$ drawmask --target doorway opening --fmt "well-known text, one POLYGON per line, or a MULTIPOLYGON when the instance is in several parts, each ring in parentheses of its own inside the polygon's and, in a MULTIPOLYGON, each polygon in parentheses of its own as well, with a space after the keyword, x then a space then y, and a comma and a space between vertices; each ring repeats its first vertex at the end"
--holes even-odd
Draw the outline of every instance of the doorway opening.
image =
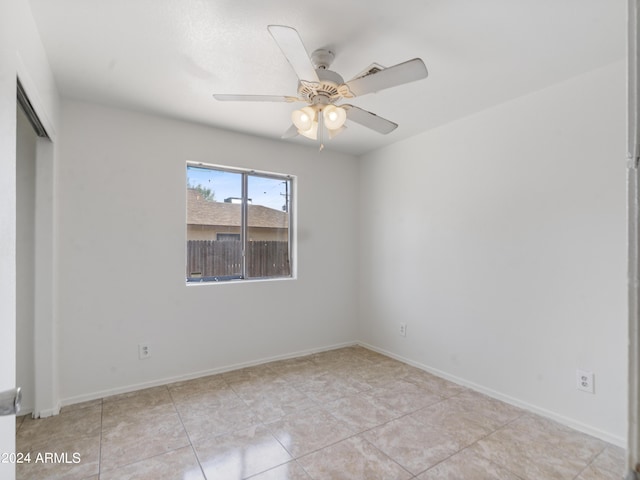
POLYGON ((49 220, 51 207, 46 205, 53 184, 50 161, 42 147, 51 143, 48 133, 40 120, 19 79, 17 85, 16 130, 16 384, 22 388, 23 398, 21 414, 37 413, 37 384, 36 380, 37 362, 36 346, 40 332, 38 328, 39 316, 51 319, 52 315, 46 300, 47 294, 38 278, 41 270, 48 271, 47 264, 52 260, 43 258, 42 241, 52 243, 52 231, 49 220))

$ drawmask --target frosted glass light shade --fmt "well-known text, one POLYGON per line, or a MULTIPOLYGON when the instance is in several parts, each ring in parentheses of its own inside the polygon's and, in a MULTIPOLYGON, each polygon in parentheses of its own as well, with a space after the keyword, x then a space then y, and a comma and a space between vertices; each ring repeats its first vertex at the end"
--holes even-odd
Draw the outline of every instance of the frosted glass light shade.
POLYGON ((301 109, 292 112, 292 121, 299 131, 306 131, 311 128, 316 116, 316 112, 310 107, 305 107, 301 109))
POLYGON ((346 120, 346 112, 344 108, 338 107, 334 105, 327 105, 323 110, 323 117, 325 126, 330 130, 336 130, 341 128, 344 124, 346 120))
POLYGON ((309 129, 305 130, 298 129, 298 133, 301 135, 313 140, 317 140, 318 124, 318 122, 314 121, 313 121, 309 129))

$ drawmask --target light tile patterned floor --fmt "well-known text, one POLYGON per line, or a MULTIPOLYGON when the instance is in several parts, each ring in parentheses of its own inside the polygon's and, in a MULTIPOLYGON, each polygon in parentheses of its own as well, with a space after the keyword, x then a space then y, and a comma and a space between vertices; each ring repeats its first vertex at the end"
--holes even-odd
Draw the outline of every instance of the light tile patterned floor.
POLYGON ((232 480, 250 478, 254 480, 409 480, 619 480, 622 476, 624 455, 622 449, 449 382, 361 347, 351 347, 106 398, 65 408, 58 416, 37 420, 22 416, 17 421, 17 450, 37 459, 37 453, 67 453, 68 463, 34 463, 17 465, 17 480, 37 479, 94 480, 232 480), (80 454, 80 463, 73 463, 75 451, 80 454))

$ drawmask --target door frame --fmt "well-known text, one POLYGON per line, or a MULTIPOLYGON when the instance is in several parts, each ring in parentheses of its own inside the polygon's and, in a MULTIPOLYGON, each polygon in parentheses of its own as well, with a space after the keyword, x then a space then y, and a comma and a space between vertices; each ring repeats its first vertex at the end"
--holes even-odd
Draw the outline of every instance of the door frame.
POLYGON ((640 23, 640 0, 628 0, 628 129, 627 188, 628 198, 627 202, 628 218, 628 307, 629 345, 628 360, 629 364, 628 381, 628 431, 626 480, 640 480, 640 301, 640 170, 640 139, 639 120, 640 112, 639 55, 638 42, 640 38, 637 27, 640 23))

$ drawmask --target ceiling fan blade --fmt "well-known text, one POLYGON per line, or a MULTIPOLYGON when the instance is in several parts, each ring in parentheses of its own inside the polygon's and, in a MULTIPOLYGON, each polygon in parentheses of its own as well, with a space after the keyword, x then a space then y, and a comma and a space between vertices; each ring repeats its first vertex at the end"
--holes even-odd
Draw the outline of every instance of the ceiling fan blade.
POLYGON ((298 101, 305 101, 296 97, 288 96, 264 95, 245 95, 241 94, 237 95, 233 94, 213 94, 214 98, 220 101, 251 101, 274 102, 288 102, 290 103, 298 101))
POLYGON ((286 139, 294 137, 298 135, 298 128, 294 125, 296 124, 292 124, 289 128, 281 137, 282 139, 286 139))
POLYGON ((351 80, 345 83, 354 96, 359 96, 400 85, 421 79, 426 78, 428 74, 425 64, 419 57, 406 62, 351 80))
POLYGON ((388 134, 397 128, 399 125, 375 114, 351 105, 341 105, 347 112, 347 118, 352 121, 378 132, 382 134, 388 134))
POLYGON ((319 78, 302 41, 297 31, 291 27, 279 25, 269 25, 268 29, 274 39, 280 48, 295 72, 299 79, 311 82, 319 82, 319 78))

